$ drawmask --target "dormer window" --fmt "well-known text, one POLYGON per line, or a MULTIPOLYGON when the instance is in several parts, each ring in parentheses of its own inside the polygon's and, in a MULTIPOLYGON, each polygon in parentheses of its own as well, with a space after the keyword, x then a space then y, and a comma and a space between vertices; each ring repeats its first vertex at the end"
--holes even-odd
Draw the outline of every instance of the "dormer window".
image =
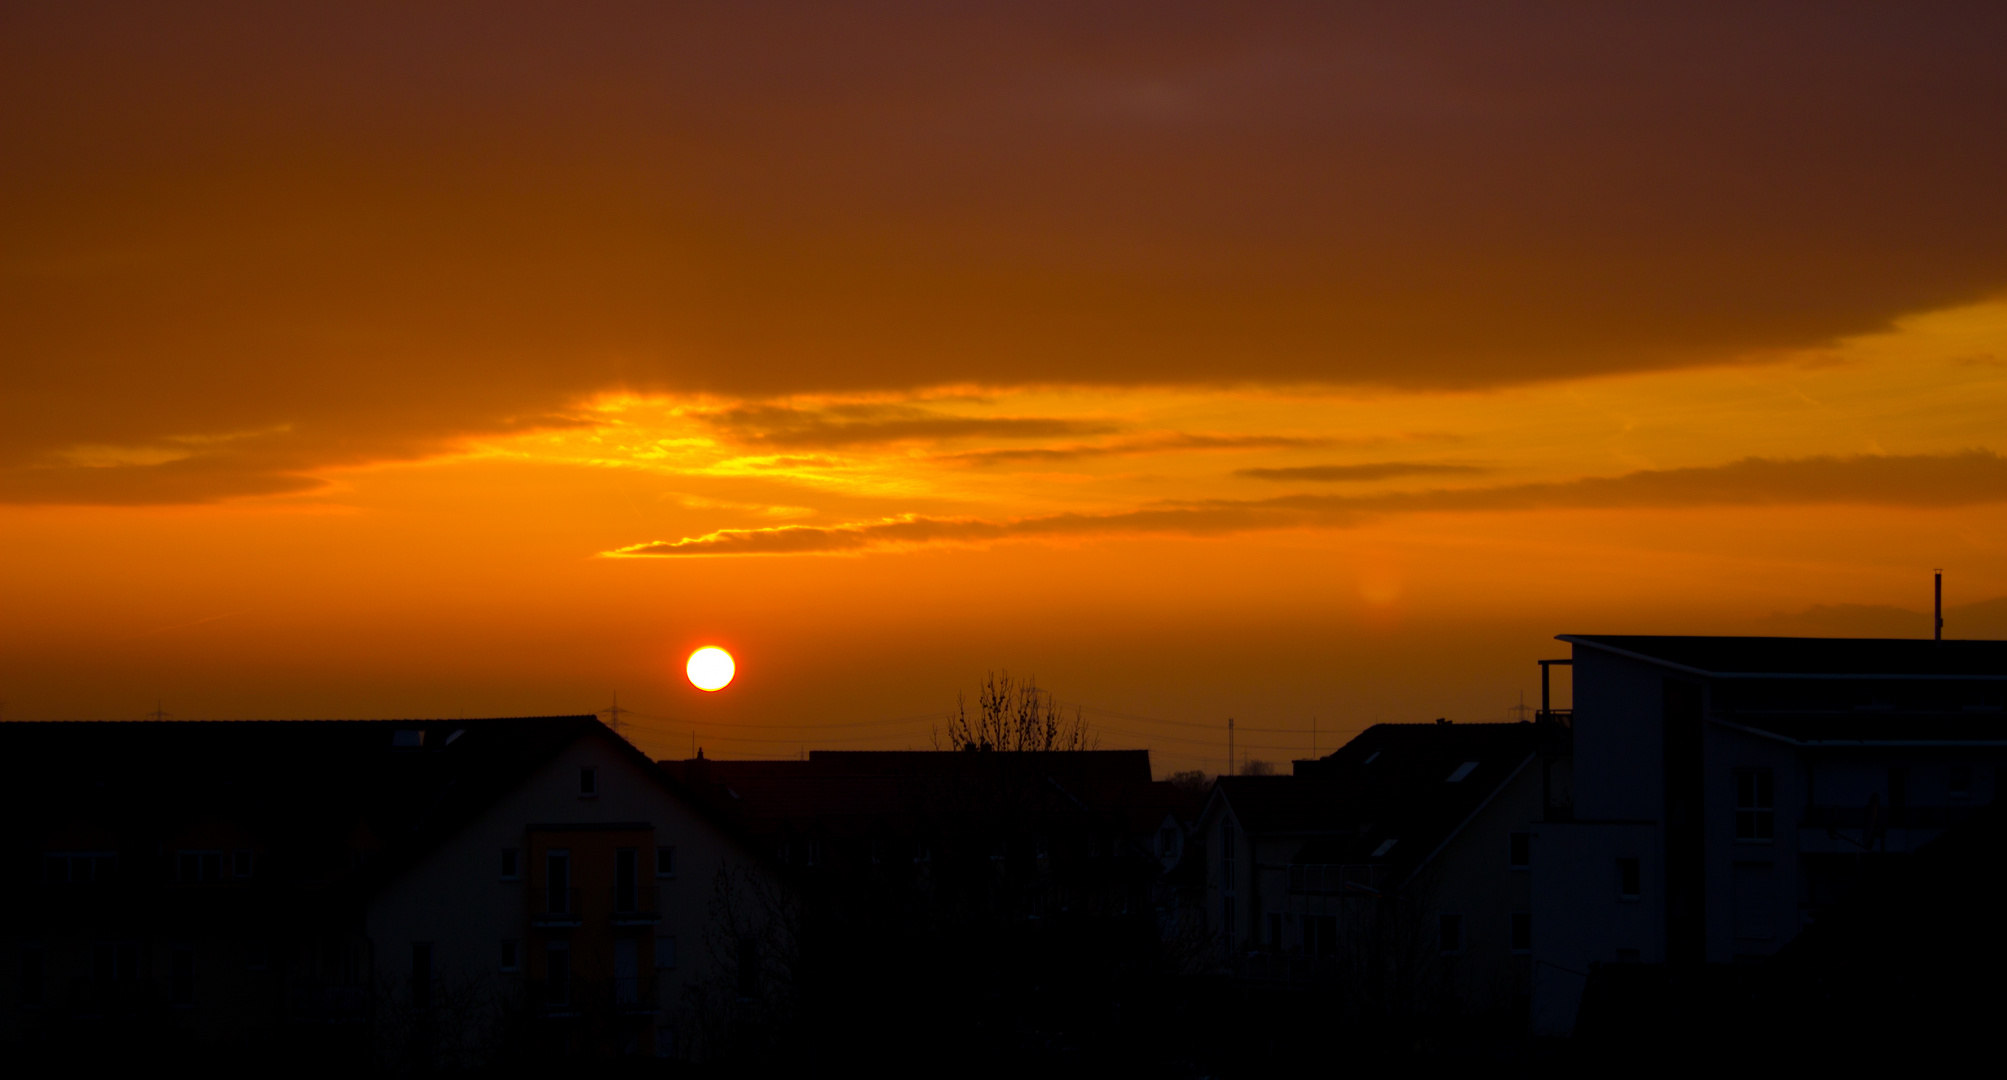
POLYGON ((596 767, 586 767, 579 770, 579 794, 581 798, 597 797, 597 788, 596 767))
POLYGON ((395 729, 393 733, 392 745, 394 749, 422 749, 425 739, 425 733, 423 729, 395 729))
POLYGON ((1477 768, 1479 763, 1474 761, 1469 761, 1461 764, 1447 777, 1446 782, 1453 783, 1460 782, 1466 778, 1477 768))

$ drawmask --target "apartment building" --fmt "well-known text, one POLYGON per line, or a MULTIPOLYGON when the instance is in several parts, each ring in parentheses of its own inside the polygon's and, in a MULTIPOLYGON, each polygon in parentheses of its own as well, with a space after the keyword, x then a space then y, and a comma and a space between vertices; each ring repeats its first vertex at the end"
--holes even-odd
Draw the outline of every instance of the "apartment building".
POLYGON ((1772 956, 1858 882, 1875 875, 1903 875, 1907 857, 1996 797, 2007 734, 2007 642, 1967 641, 1562 635, 1573 648, 1573 794, 1531 826, 1535 1031, 1555 1035, 1572 1031, 1585 985, 1597 964, 1730 964, 1772 956))

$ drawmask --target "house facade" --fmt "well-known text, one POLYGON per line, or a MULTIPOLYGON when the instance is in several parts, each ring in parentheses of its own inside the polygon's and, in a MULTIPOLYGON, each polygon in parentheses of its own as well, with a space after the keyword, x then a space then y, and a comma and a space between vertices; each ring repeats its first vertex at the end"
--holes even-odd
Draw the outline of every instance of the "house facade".
POLYGON ((0 995, 0 1037, 29 1044, 87 1034, 148 1037, 167 1047, 275 1040, 384 1064, 475 1062, 516 1055, 684 1055, 699 1046, 708 1009, 754 982, 771 913, 746 898, 739 925, 718 925, 720 895, 760 893, 768 865, 635 749, 589 716, 438 722, 0 724, 10 869, 3 944, 20 972, 0 995))
POLYGON ((1401 996, 1391 1007, 1482 1011, 1523 1005, 1530 985, 1532 934, 1529 824, 1541 815, 1552 761, 1566 733, 1536 724, 1439 724, 1375 725, 1325 759, 1297 762, 1293 776, 1220 778, 1200 817, 1196 837, 1205 861, 1204 905, 1221 965, 1235 975, 1272 981, 1348 983, 1364 994, 1401 996))
POLYGON ((1856 882, 1869 875, 1900 873, 1904 858, 1995 797, 2000 763, 2007 754, 2007 643, 1967 641, 1562 636, 1574 648, 1572 799, 1533 824, 1534 1030, 1551 1035, 1571 1031, 1591 969, 1607 963, 1693 965, 1754 960, 1772 955, 1856 882))

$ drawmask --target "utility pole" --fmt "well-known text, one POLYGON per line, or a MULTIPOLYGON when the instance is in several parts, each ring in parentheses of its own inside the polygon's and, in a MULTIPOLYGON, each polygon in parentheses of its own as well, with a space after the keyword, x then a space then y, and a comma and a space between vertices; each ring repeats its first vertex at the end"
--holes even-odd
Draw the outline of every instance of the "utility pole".
POLYGON ((1236 775, 1236 764, 1234 738, 1235 720, 1230 717, 1227 722, 1227 775, 1231 776, 1236 775))

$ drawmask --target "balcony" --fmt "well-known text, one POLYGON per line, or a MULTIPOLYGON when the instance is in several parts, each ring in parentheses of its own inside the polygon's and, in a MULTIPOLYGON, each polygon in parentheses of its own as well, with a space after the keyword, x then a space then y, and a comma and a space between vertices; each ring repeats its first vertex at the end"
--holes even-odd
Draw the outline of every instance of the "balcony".
POLYGON ((576 978, 530 980, 527 984, 528 996, 533 1008, 545 1017, 562 1018, 592 1015, 650 1015, 659 1011, 656 999, 656 979, 649 975, 594 979, 576 978))
POLYGON ((1817 805, 1808 808, 1800 827, 1859 830, 1872 827, 1938 829, 1948 828, 1965 820, 1976 808, 1971 805, 1940 805, 1879 807, 1874 810, 1872 823, 1869 808, 1861 805, 1817 805))
POLYGON ((581 926, 583 917, 583 890, 579 888, 539 887, 531 890, 530 924, 535 927, 556 928, 581 926))
POLYGON ((616 926, 640 926, 657 924, 660 920, 656 885, 652 882, 627 885, 617 885, 612 890, 611 922, 616 926))

